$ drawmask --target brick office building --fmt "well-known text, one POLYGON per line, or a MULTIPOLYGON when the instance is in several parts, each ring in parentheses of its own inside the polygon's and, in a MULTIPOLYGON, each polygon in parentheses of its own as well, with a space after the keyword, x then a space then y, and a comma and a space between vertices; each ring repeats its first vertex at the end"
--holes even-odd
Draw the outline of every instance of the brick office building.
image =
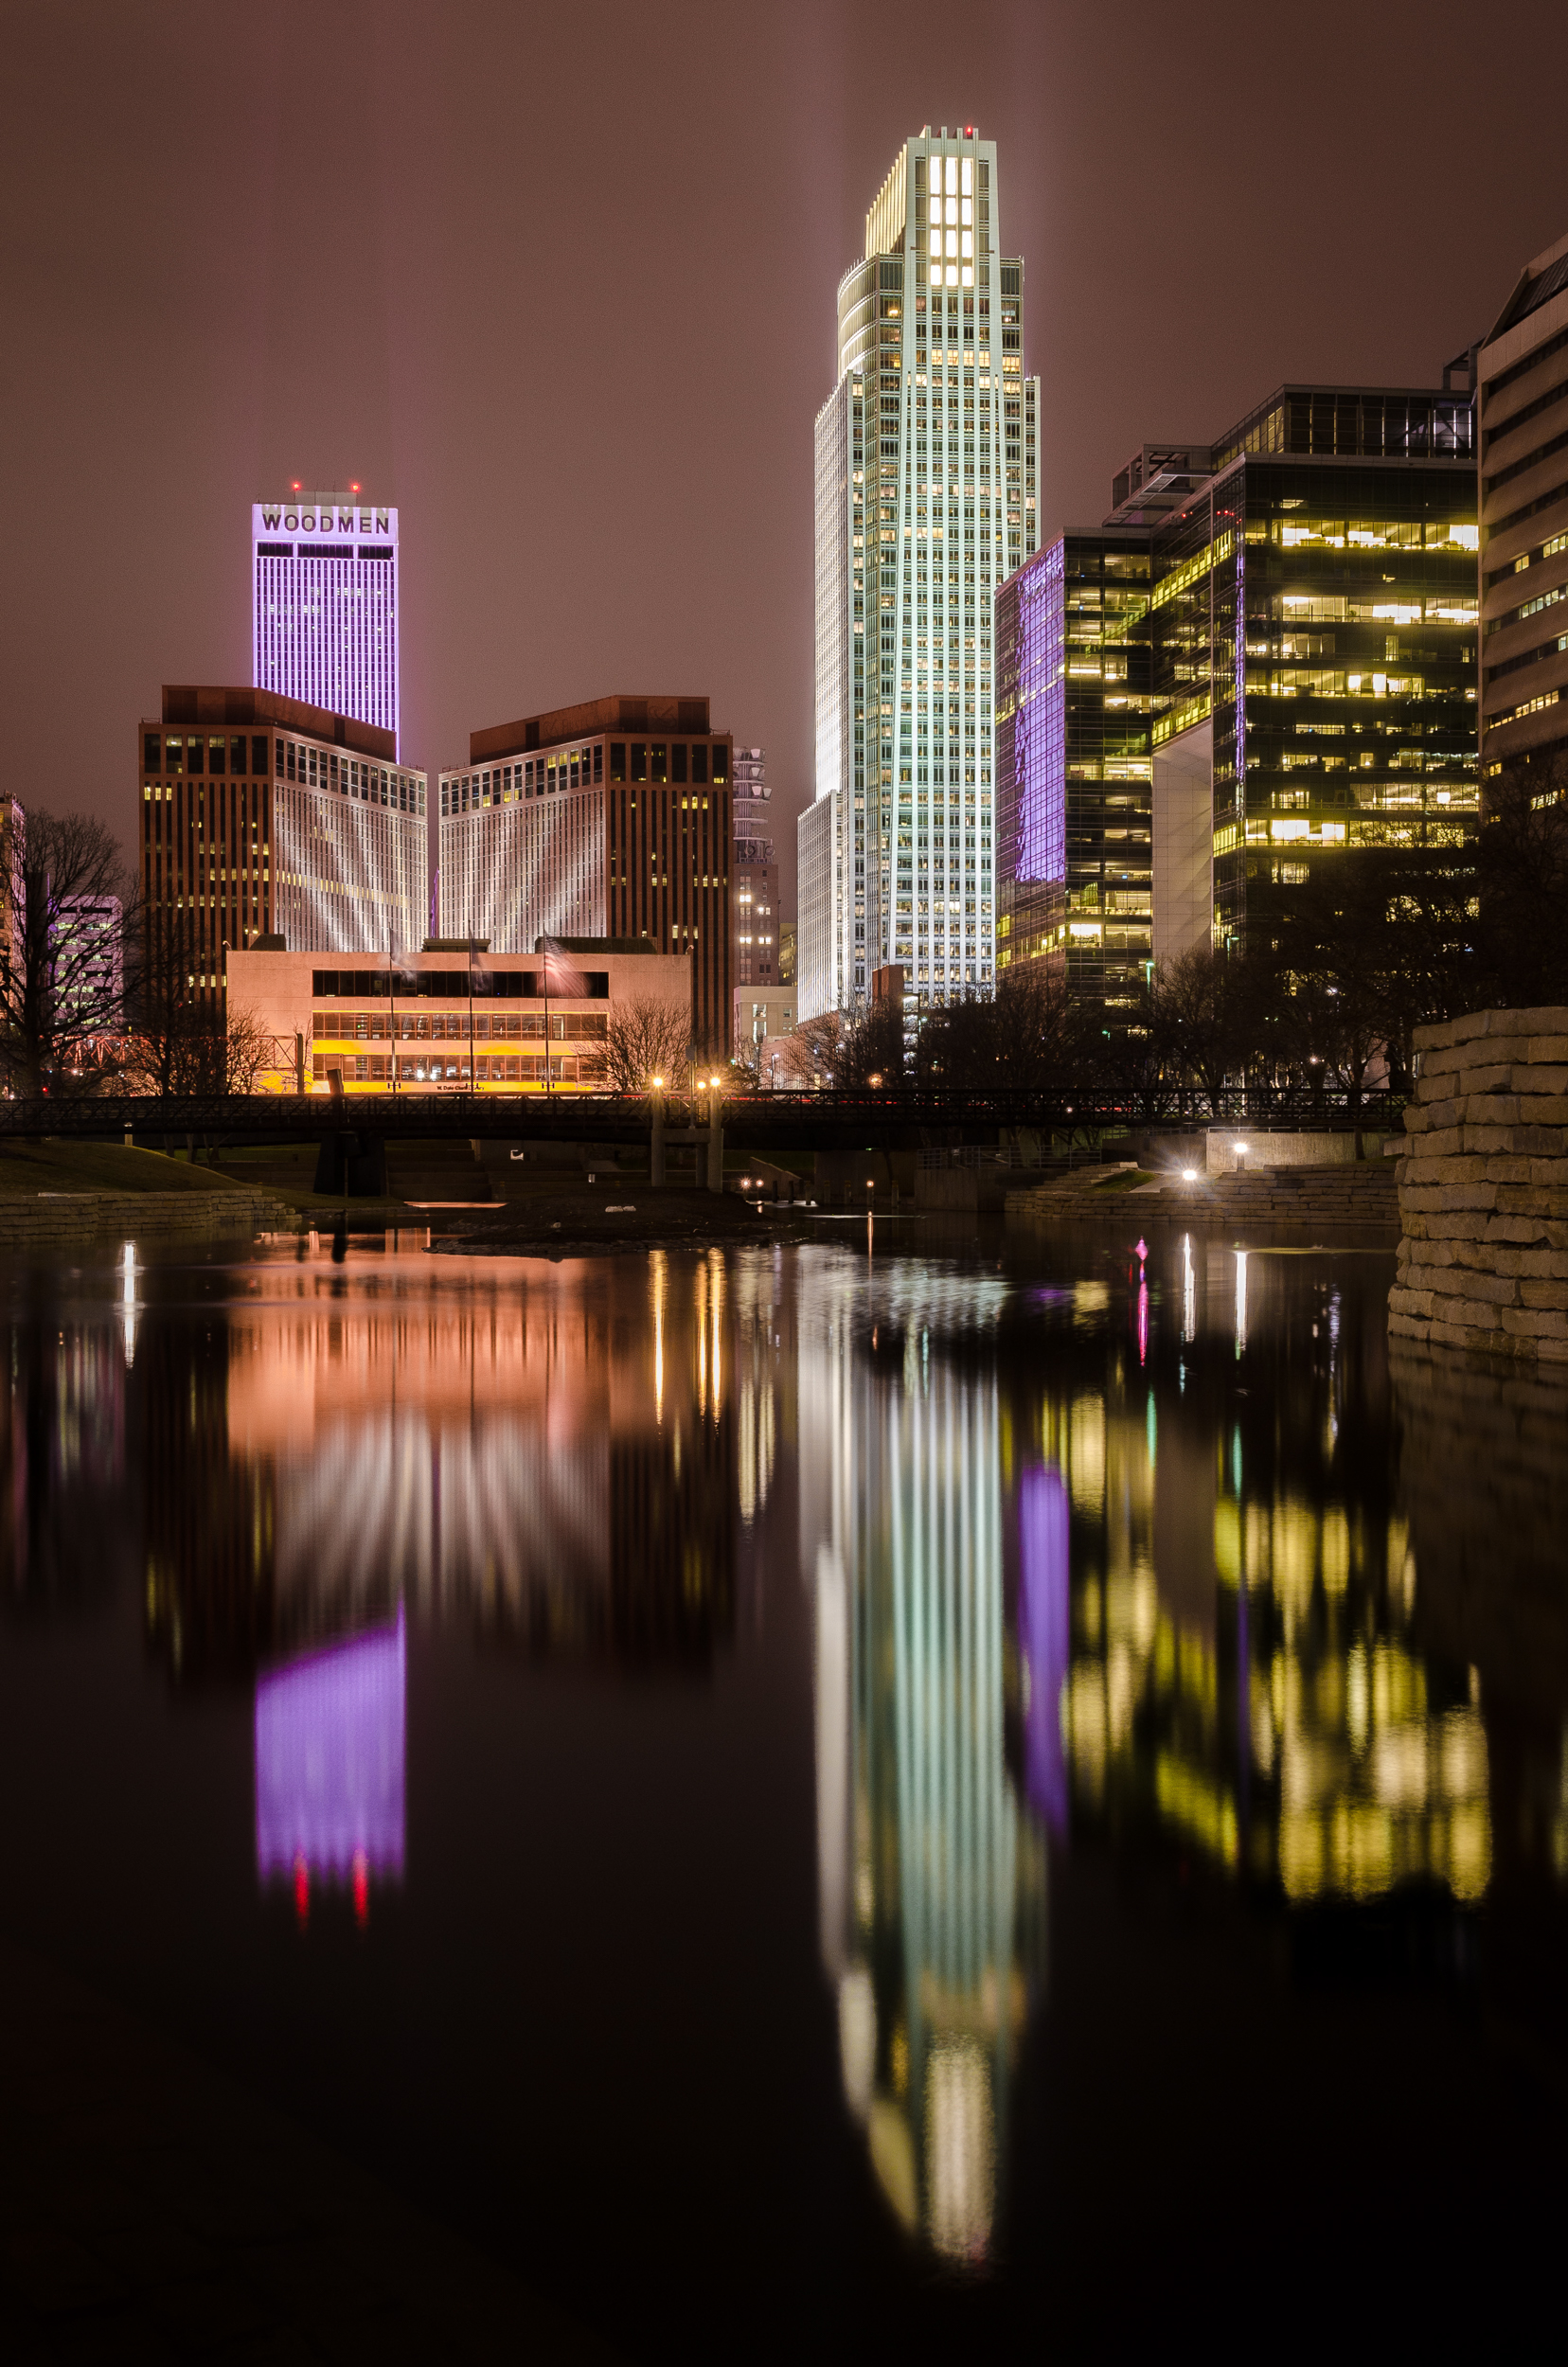
POLYGON ((368 946, 403 952, 421 942, 425 927, 428 864, 425 774, 396 763, 392 733, 264 689, 208 685, 164 686, 161 719, 144 720, 138 728, 141 881, 152 925, 183 939, 198 994, 216 1004, 223 991, 225 949, 245 947, 267 935, 330 951, 368 946))
POLYGON ((691 962, 693 1038, 710 1058, 727 1055, 733 1026, 732 736, 712 730, 707 698, 615 696, 472 733, 468 765, 439 774, 439 933, 443 939, 485 939, 494 954, 530 953, 540 937, 646 938, 652 952, 686 954, 691 962))

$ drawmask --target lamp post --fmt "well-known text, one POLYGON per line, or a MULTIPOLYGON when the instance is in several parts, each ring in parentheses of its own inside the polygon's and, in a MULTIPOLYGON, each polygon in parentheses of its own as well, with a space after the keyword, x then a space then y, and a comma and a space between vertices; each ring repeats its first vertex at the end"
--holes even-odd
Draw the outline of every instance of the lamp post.
POLYGON ((664 1078, 656 1075, 651 1081, 650 1186, 661 1187, 665 1184, 665 1129, 664 1078))

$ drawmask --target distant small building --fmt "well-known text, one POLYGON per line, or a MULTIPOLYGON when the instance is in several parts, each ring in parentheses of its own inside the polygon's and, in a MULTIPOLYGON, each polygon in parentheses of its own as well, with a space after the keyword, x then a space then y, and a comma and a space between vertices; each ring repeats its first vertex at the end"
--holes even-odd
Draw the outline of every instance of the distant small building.
POLYGON ((767 783, 764 752, 760 747, 737 747, 734 753, 734 866, 732 891, 735 934, 735 1045, 739 1052, 755 1040, 765 1001, 778 987, 778 869, 772 828, 771 791, 767 783))
POLYGON ((62 898, 54 921, 51 967, 53 976, 55 1034, 62 1054, 68 1050, 73 1059, 96 1062, 106 1056, 121 1033, 123 1018, 123 909, 118 897, 80 895, 62 898))
POLYGON ((737 988, 737 1057, 748 1063, 758 1060, 763 1046, 790 1035, 795 1027, 795 1009, 793 987, 773 986, 737 988))
POLYGON ((20 799, 9 793, 0 793, 0 960, 9 966, 15 952, 15 934, 22 925, 25 904, 24 863, 27 821, 26 810, 20 799))
POLYGON ((394 1091, 521 1094, 598 1090, 611 1017, 617 1004, 644 998, 674 1006, 689 1016, 691 968, 686 956, 662 955, 625 940, 571 939, 526 956, 443 945, 393 962, 371 949, 351 953, 230 949, 227 957, 228 1015, 245 1013, 276 1051, 258 1079, 258 1091, 367 1095, 394 1091))

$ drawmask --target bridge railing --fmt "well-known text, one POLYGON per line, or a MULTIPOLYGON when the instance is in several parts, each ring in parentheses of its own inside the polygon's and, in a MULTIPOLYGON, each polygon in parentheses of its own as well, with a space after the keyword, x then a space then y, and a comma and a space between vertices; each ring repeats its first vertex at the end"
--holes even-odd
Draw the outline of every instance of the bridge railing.
MULTIPOLYGON (((1157 1100, 1120 1089, 983 1090, 907 1085, 890 1090, 728 1093, 723 1097, 723 1123, 730 1135, 762 1139, 856 1130, 934 1136, 1021 1130, 1081 1139, 1094 1134, 1226 1127, 1274 1130, 1398 1128, 1403 1095, 1237 1087, 1212 1095, 1191 1088, 1165 1089, 1157 1100)), ((130 1130, 148 1136, 276 1140, 346 1131, 391 1137, 536 1135, 562 1140, 633 1139, 650 1126, 650 1102, 644 1095, 605 1094, 508 1095, 449 1092, 335 1097, 314 1095, 93 1095, 0 1098, 0 1137, 58 1136, 102 1138, 130 1130)), ((669 1123, 706 1122, 705 1098, 669 1095, 666 1107, 669 1123)))

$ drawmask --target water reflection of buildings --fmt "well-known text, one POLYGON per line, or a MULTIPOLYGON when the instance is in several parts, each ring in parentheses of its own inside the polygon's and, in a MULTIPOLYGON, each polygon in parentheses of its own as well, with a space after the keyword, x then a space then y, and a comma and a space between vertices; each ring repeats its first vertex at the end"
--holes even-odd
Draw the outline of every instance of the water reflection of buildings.
POLYGON ((1012 2067, 1043 1961, 1044 1841, 1038 1824, 1018 1806, 1005 1742, 1009 1702, 1018 1700, 1018 1657, 1005 1621, 998 1394, 983 1354, 972 1372, 947 1353, 948 1323, 986 1329, 988 1286, 966 1281, 958 1305, 942 1281, 914 1269, 889 1276, 869 1337, 859 1331, 848 1269, 800 1345, 798 1382, 803 1564, 815 1597, 819 1880, 824 1960, 837 1990, 843 2082, 882 2186, 902 2221, 953 2260, 983 2260, 994 2244, 1012 2067))
POLYGON ((263 1880, 286 1874, 294 1882, 296 1913, 307 1915, 312 1878, 348 1882, 360 1920, 367 1914, 370 1879, 401 1878, 404 1859, 405 1628, 401 1612, 394 1626, 336 1645, 260 1678, 256 1690, 254 1744, 258 1871, 263 1880))
POLYGON ((722 1260, 671 1269, 664 1262, 561 1272, 529 1290, 358 1290, 318 1297, 312 1270, 302 1298, 291 1294, 242 1308, 206 1334, 159 1326, 138 1352, 148 1389, 148 1617, 150 1632, 177 1675, 236 1671, 411 1613, 472 1620, 485 1638, 545 1654, 702 1666, 734 1626, 738 1432, 752 1496, 770 1466, 757 1440, 773 1409, 738 1421, 728 1368, 732 1316, 722 1260))
POLYGON ((125 1363, 116 1340, 102 1324, 52 1304, 36 1313, 18 1307, 0 1334, 9 1389, 8 1420, 0 1430, 0 1587, 14 1605, 41 1604, 88 1593, 113 1566, 107 1525, 117 1518, 125 1475, 125 1363))
POLYGON ((1018 1426, 1060 1480, 1070 1518, 1071 1654, 1060 1711, 1076 1812, 1116 1832, 1150 1821, 1228 1867, 1279 1886, 1290 1900, 1373 1896, 1410 1878, 1436 1878, 1463 1901, 1485 1890, 1491 1858, 1488 1741, 1470 1672, 1424 1653, 1416 1626, 1416 1564, 1388 1472, 1382 1292, 1356 1287, 1354 1267, 1309 1268, 1299 1261, 1178 1242, 1157 1285, 1155 1320, 1141 1319, 1131 1275, 1124 1316, 1079 1307, 1041 1389, 1032 1377, 1012 1392, 1018 1426))
POLYGON ((1494 1882, 1530 1874, 1568 1875, 1568 1594, 1563 1523, 1568 1496, 1568 1374, 1499 1368, 1393 1342, 1391 1361, 1402 1499, 1410 1523, 1410 1552, 1416 1575, 1414 1629, 1422 1650, 1445 1664, 1474 1667, 1487 1717, 1494 1882))

